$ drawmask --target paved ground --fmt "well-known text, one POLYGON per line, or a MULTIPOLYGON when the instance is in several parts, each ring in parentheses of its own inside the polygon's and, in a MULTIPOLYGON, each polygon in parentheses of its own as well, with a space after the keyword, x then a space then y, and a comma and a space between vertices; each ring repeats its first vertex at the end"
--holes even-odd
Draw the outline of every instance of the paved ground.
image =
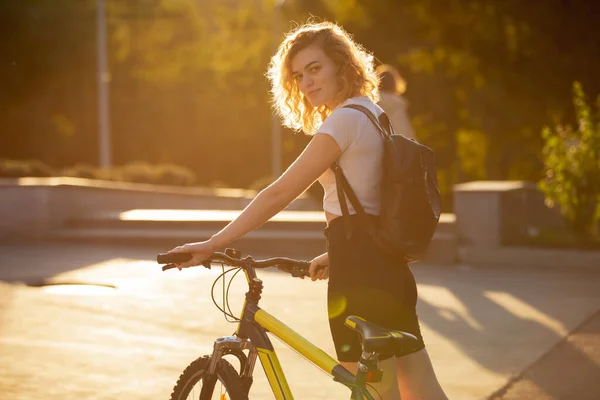
POLYGON ((543 400, 556 399, 599 400, 600 393, 600 312, 598 312, 586 320, 573 332, 504 387, 497 392, 490 400, 505 400, 532 399, 543 400))
MULTIPOLYGON (((196 357, 211 351, 213 338, 231 333, 234 329, 213 306, 209 293, 217 271, 201 269, 164 272, 152 261, 156 253, 165 249, 129 248, 115 246, 43 245, 0 245, 0 391, 0 399, 20 400, 131 399, 167 399, 180 371, 196 357), (113 291, 66 294, 34 286, 43 279, 58 282, 84 281, 116 286, 113 291)), ((466 266, 442 267, 421 265, 413 267, 419 286, 419 311, 425 340, 442 384, 451 399, 484 399, 496 392, 503 399, 600 399, 600 389, 595 377, 599 376, 600 318, 594 316, 600 308, 600 272, 588 271, 527 269, 477 269, 466 266)), ((325 283, 297 280, 276 272, 264 272, 259 275, 266 282, 262 306, 328 352, 334 353, 328 332, 325 308, 325 283)), ((274 342, 296 399, 348 398, 346 391, 283 345, 274 342)), ((262 370, 258 366, 251 399, 272 399, 262 370)), ((241 275, 231 289, 232 310, 239 309, 245 289, 241 275)))

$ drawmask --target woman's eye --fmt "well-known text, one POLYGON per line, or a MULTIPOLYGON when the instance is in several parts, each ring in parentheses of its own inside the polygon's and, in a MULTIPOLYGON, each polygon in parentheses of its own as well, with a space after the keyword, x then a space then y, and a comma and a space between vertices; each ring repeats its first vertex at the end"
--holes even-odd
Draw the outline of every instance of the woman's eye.
POLYGON ((302 77, 301 75, 297 75, 293 78, 297 81, 300 81, 302 77))
POLYGON ((311 73, 315 73, 319 71, 318 70, 321 68, 319 66, 315 66, 311 68, 310 71, 311 73))

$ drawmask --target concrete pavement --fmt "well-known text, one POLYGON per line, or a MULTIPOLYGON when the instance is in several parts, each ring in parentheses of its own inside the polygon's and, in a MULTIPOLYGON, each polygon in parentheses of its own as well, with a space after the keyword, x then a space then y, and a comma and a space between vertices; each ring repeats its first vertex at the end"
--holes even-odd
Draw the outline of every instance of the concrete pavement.
MULTIPOLYGON (((154 260, 155 254, 166 249, 60 244, 0 245, 0 393, 0 399, 48 400, 95 399, 166 399, 183 368, 197 357, 210 352, 214 338, 232 333, 234 326, 226 322, 210 300, 210 288, 218 273, 217 268, 162 272, 154 260), (114 286, 101 292, 63 293, 36 286, 45 279, 51 282, 85 282, 114 286)), ((580 352, 576 344, 562 339, 600 310, 600 272, 563 269, 497 268, 478 269, 464 266, 415 265, 413 269, 419 286, 419 313, 424 337, 440 380, 450 399, 485 399, 530 368, 559 347, 564 355, 578 355, 590 369, 600 365, 593 352, 580 352)), ((264 271, 258 275, 266 284, 261 306, 332 355, 333 347, 329 336, 325 304, 326 283, 295 279, 281 273, 264 271)), ((347 391, 275 339, 274 343, 296 399, 323 399, 348 398, 347 391)), ((251 399, 273 399, 261 368, 257 365, 251 399)), ((539 390, 536 398, 555 398, 543 374, 528 373, 527 378, 539 390)), ((246 284, 239 274, 229 296, 235 313, 242 304, 246 284)), ((587 341, 589 347, 597 350, 597 341, 587 341)), ((600 334, 597 330, 586 337, 597 338, 600 334)))
POLYGON ((490 400, 507 400, 530 399, 542 400, 559 399, 596 400, 600 397, 600 335, 600 313, 599 311, 585 321, 558 344, 531 365, 497 392, 490 400))

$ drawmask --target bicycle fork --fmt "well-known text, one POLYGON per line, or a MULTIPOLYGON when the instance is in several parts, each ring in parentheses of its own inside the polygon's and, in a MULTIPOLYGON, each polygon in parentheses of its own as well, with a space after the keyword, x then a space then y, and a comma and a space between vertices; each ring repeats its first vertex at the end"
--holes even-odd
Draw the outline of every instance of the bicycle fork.
POLYGON ((239 375, 246 393, 248 392, 252 383, 253 371, 256 363, 257 355, 257 351, 248 339, 242 339, 237 336, 224 336, 215 340, 213 350, 208 369, 208 376, 215 376, 218 361, 225 356, 230 354, 236 357, 240 363, 240 368, 239 375), (249 350, 248 356, 244 352, 244 350, 249 350))

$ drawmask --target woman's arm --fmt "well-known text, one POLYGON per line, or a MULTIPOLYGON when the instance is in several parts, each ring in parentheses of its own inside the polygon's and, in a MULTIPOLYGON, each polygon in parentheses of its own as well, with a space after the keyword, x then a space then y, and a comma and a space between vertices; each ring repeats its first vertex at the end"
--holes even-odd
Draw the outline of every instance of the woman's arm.
POLYGON ((316 134, 302 153, 286 171, 272 184, 260 192, 250 204, 229 224, 209 240, 216 250, 225 246, 268 221, 272 217, 286 207, 316 181, 341 155, 341 149, 335 140, 330 135, 322 134, 316 134))
POLYGON ((316 134, 303 152, 285 172, 281 177, 259 193, 256 197, 235 219, 219 232, 211 237, 208 241, 184 244, 169 251, 171 253, 192 253, 192 258, 188 261, 177 265, 180 270, 191 266, 198 265, 208 258, 211 254, 263 224, 280 211, 307 189, 310 185, 338 159, 342 152, 336 140, 326 134, 316 134))

